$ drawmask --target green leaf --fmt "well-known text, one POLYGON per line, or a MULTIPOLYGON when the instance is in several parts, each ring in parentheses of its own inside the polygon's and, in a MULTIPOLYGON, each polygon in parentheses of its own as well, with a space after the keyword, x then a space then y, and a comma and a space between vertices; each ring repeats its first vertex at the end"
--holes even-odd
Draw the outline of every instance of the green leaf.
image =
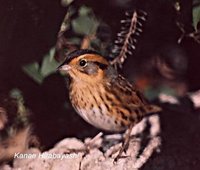
POLYGON ((154 87, 149 86, 151 87, 147 87, 144 91, 144 96, 150 101, 154 100, 155 99, 159 96, 160 93, 162 93, 173 96, 177 96, 177 94, 175 90, 170 87, 166 86, 161 86, 156 88, 154 87))
POLYGON ((91 8, 85 7, 87 6, 82 6, 81 8, 80 6, 79 12, 79 16, 73 20, 72 21, 72 28, 75 33, 82 35, 90 35, 95 33, 97 28, 99 24, 99 23, 92 12, 91 8))
POLYGON ((100 50, 101 43, 100 39, 96 38, 92 40, 91 43, 91 47, 97 50, 97 51, 100 50))
POLYGON ((67 6, 68 6, 75 0, 61 0, 61 4, 66 7, 67 6))
POLYGON ((17 99, 23 99, 23 97, 22 92, 17 88, 15 88, 11 90, 9 94, 10 97, 17 99))
POLYGON ((144 96, 150 101, 151 101, 157 98, 158 94, 160 93, 160 89, 156 89, 151 87, 147 87, 149 88, 146 88, 144 92, 144 96))
POLYGON ((82 16, 84 15, 88 15, 92 12, 91 8, 90 8, 86 6, 81 6, 79 10, 79 15, 82 16))
POLYGON ((56 48, 51 48, 48 54, 44 56, 41 66, 40 72, 43 77, 44 78, 55 72, 57 67, 58 67, 59 63, 54 59, 55 49, 56 48))
POLYGON ((81 43, 81 39, 76 37, 72 37, 74 38, 69 38, 68 41, 73 44, 79 45, 81 43))
POLYGON ((23 66, 23 68, 22 68, 25 73, 27 74, 34 80, 38 83, 41 84, 43 81, 43 76, 40 74, 39 69, 39 64, 36 62, 23 66))
POLYGON ((72 27, 75 32, 82 35, 90 35, 95 33, 97 28, 99 24, 97 20, 92 16, 87 16, 83 15, 85 16, 80 16, 72 21, 72 27))
POLYGON ((200 20, 200 5, 196 6, 193 8, 193 25, 196 30, 197 30, 197 25, 200 20))
POLYGON ((48 54, 45 55, 42 62, 41 67, 38 66, 40 65, 36 62, 26 65, 23 67, 23 71, 27 74, 34 80, 38 83, 41 84, 46 77, 55 72, 59 64, 54 58, 55 51, 55 47, 54 47, 50 49, 48 54))

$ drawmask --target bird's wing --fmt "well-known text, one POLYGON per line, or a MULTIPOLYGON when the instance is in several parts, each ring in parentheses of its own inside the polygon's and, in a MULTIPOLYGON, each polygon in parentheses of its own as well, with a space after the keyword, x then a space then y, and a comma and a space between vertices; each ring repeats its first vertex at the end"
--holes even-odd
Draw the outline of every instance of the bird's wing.
POLYGON ((153 106, 155 105, 150 105, 142 93, 138 90, 136 86, 128 82, 125 78, 120 75, 119 75, 111 81, 112 92, 116 95, 118 100, 120 100, 121 104, 130 109, 134 112, 138 109, 139 112, 149 113, 150 112, 157 112, 160 110, 159 107, 153 106))
POLYGON ((143 105, 148 103, 147 102, 142 94, 135 86, 128 82, 125 78, 120 75, 119 76, 112 80, 111 84, 113 92, 113 93, 118 94, 118 95, 122 100, 124 103, 128 103, 133 104, 137 106, 143 105))

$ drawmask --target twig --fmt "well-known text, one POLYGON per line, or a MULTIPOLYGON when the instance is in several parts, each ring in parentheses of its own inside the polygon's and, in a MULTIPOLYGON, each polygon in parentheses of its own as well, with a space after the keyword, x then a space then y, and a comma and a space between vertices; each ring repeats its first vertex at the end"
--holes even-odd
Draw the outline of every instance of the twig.
MULTIPOLYGON (((136 29, 137 18, 137 14, 136 11, 135 11, 132 16, 131 23, 129 30, 126 36, 125 35, 125 39, 119 55, 110 63, 113 64, 116 62, 117 63, 121 63, 121 65, 124 61, 126 57, 127 58, 126 54, 128 50, 129 39, 131 38, 132 33, 134 33, 136 29)), ((120 36, 121 34, 119 33, 118 35, 120 36)))
POLYGON ((99 140, 101 144, 102 138, 101 138, 103 135, 103 133, 101 132, 99 133, 93 138, 85 141, 85 145, 88 151, 89 150, 92 148, 98 147, 96 146, 100 144, 97 143, 99 143, 99 140))
POLYGON ((149 120, 149 122, 151 126, 150 131, 150 140, 148 144, 145 148, 142 153, 139 157, 138 160, 137 158, 134 164, 134 168, 136 168, 138 169, 142 167, 147 161, 151 156, 155 150, 156 150, 160 147, 161 143, 161 138, 157 135, 159 135, 161 131, 160 126, 160 120, 158 115, 153 115, 148 118, 149 120))
POLYGON ((176 24, 180 31, 181 31, 181 35, 178 40, 179 41, 177 41, 179 45, 185 36, 185 30, 183 24, 177 21, 176 24))
POLYGON ((77 49, 77 47, 73 44, 69 42, 68 41, 65 37, 64 34, 67 30, 69 25, 71 15, 70 14, 70 8, 69 8, 64 18, 59 31, 57 36, 56 49, 55 55, 54 57, 57 61, 61 61, 63 59, 64 53, 64 49, 67 48, 69 52, 70 51, 77 49))
POLYGON ((133 167, 138 169, 142 167, 147 161, 151 156, 155 150, 156 149, 157 149, 159 145, 160 147, 161 142, 159 141, 161 141, 160 137, 155 137, 151 139, 148 145, 144 150, 142 154, 140 155, 138 159, 136 159, 136 160, 133 165, 135 166, 133 167))
POLYGON ((181 36, 179 38, 177 42, 178 42, 179 45, 185 37, 187 37, 191 38, 196 42, 199 44, 200 44, 200 30, 195 30, 195 31, 190 33, 186 33, 185 28, 184 30, 184 25, 181 23, 177 21, 176 24, 181 32, 181 36))
POLYGON ((193 38, 193 40, 199 44, 200 44, 200 30, 196 30, 198 31, 195 31, 186 35, 188 37, 193 38))
POLYGON ((81 44, 81 49, 88 49, 92 40, 96 38, 96 36, 94 35, 88 35, 84 37, 81 44))
POLYGON ((133 36, 139 36, 142 31, 143 30, 139 27, 142 27, 142 23, 139 20, 145 21, 146 19, 146 13, 142 11, 140 12, 142 13, 140 16, 138 11, 134 11, 131 15, 128 13, 126 13, 127 17, 132 17, 121 21, 121 23, 125 25, 126 26, 122 26, 121 31, 122 32, 118 33, 118 38, 115 42, 115 45, 112 51, 113 55, 116 55, 117 53, 117 57, 113 60, 111 62, 112 65, 117 65, 120 67, 122 67, 122 65, 127 57, 127 55, 132 55, 132 50, 135 50, 135 45, 137 41, 137 39, 133 36))

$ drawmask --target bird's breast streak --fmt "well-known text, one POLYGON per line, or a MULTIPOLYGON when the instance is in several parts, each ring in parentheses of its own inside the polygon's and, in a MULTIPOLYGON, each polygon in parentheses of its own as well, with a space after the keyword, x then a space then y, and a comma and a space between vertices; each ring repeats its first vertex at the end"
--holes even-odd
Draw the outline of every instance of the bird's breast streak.
POLYGON ((79 115, 86 121, 96 127, 104 130, 115 131, 119 131, 123 130, 121 126, 115 122, 115 118, 111 116, 107 107, 104 103, 106 103, 99 98, 99 94, 96 93, 98 92, 93 89, 94 90, 85 89, 81 89, 81 92, 76 89, 77 90, 76 92, 72 94, 71 99, 70 97, 73 106, 79 115), (78 93, 84 95, 84 97, 80 98, 82 97, 78 96, 78 93))

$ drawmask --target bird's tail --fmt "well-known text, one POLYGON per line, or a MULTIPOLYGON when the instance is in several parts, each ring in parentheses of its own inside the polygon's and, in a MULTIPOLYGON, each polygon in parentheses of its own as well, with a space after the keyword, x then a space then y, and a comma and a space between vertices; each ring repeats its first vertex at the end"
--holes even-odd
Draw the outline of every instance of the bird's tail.
POLYGON ((162 111, 162 108, 156 105, 149 105, 145 106, 146 113, 148 114, 160 112, 162 111))

